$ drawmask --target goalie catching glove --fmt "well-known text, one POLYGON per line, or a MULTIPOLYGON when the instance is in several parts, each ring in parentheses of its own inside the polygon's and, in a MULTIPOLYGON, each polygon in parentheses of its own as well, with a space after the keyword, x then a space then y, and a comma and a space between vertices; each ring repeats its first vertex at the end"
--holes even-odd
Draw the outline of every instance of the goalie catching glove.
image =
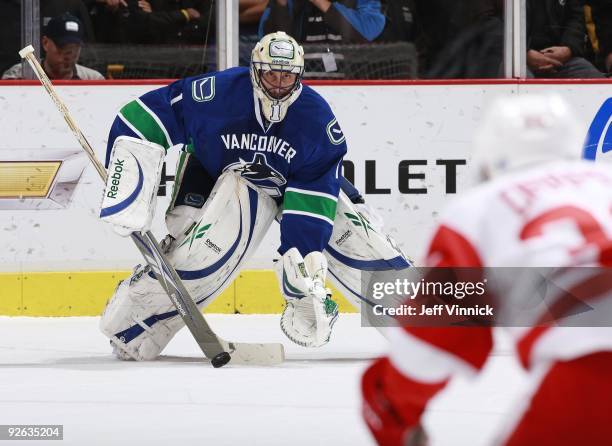
POLYGON ((327 269, 327 261, 321 252, 311 252, 303 259, 297 248, 290 248, 276 264, 276 271, 283 296, 286 300, 286 307, 281 317, 281 329, 288 338, 299 345, 306 347, 320 347, 329 341, 333 326, 338 316, 338 306, 331 298, 331 291, 324 286, 327 269))
POLYGON ((161 145, 126 136, 121 136, 115 140, 109 162, 108 175, 101 207, 100 218, 112 224, 115 231, 122 236, 127 236, 133 232, 145 232, 149 230, 155 212, 156 198, 165 153, 165 149, 161 145))

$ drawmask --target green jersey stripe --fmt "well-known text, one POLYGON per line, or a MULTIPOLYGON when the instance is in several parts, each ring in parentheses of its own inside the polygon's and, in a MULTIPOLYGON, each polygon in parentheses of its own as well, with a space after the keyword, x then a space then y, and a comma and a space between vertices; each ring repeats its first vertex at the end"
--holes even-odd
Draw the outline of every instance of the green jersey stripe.
POLYGON ((135 128, 144 136, 146 140, 159 144, 167 150, 171 145, 168 140, 166 131, 160 125, 156 119, 140 104, 136 101, 131 101, 120 110, 120 114, 135 128))
POLYGON ((120 113, 119 112, 118 117, 119 119, 136 134, 139 138, 143 140, 147 140, 143 134, 136 128, 120 113))
POLYGON ((170 147, 174 145, 174 144, 171 139, 163 123, 157 115, 140 99, 136 99, 136 100, 141 107, 151 116, 160 127, 161 128, 168 143, 169 148, 170 147))
POLYGON ((333 221, 335 217, 337 202, 334 200, 325 196, 311 195, 294 191, 295 190, 286 190, 284 197, 284 202, 283 207, 284 211, 297 211, 319 215, 333 221))

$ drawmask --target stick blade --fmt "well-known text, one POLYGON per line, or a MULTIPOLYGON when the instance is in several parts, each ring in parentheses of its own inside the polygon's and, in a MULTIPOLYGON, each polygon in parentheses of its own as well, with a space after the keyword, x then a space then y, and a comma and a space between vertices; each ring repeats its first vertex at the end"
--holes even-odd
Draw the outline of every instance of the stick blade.
POLYGON ((35 52, 34 48, 32 45, 28 45, 19 51, 19 53, 20 57, 25 59, 27 56, 27 55, 31 54, 35 52))
POLYGON ((284 348, 283 344, 277 343, 241 343, 227 343, 226 351, 229 351, 232 358, 229 365, 251 365, 268 366, 281 364, 285 360, 284 348))

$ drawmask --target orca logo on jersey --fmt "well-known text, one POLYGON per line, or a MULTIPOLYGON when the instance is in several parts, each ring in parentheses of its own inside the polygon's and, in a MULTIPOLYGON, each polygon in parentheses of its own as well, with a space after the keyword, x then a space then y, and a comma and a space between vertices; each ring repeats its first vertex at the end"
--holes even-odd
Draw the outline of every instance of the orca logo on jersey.
POLYGON ((286 184, 286 180, 281 173, 268 164, 265 154, 256 153, 253 160, 248 162, 239 157, 239 163, 234 163, 227 166, 224 170, 229 170, 240 174, 245 179, 257 186, 273 197, 280 197, 281 193, 279 187, 286 184))
POLYGON ((213 99, 215 95, 215 76, 209 76, 204 78, 193 81, 192 86, 192 96, 195 102, 204 102, 209 101, 213 99))
POLYGON ((612 98, 608 98, 603 104, 595 116, 589 128, 583 148, 583 158, 596 161, 604 160, 612 161, 612 98))
POLYGON ((335 145, 339 145, 345 141, 345 137, 335 117, 328 124, 326 130, 331 143, 335 145))

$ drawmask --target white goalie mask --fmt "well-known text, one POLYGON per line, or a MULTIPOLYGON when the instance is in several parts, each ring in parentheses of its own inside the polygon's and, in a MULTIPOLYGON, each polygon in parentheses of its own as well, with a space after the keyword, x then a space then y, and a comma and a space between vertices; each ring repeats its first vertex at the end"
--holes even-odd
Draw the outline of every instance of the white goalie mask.
POLYGON ((558 95, 544 95, 530 94, 513 97, 500 97, 490 107, 475 137, 473 162, 479 170, 480 181, 485 181, 503 174, 545 163, 564 160, 580 159, 583 137, 580 129, 580 122, 567 103, 558 95))
POLYGON ((250 74, 255 96, 260 102, 263 115, 269 122, 279 122, 283 120, 289 107, 299 96, 302 89, 301 80, 304 70, 304 52, 302 47, 291 37, 282 31, 265 35, 256 45, 251 54, 250 74))

